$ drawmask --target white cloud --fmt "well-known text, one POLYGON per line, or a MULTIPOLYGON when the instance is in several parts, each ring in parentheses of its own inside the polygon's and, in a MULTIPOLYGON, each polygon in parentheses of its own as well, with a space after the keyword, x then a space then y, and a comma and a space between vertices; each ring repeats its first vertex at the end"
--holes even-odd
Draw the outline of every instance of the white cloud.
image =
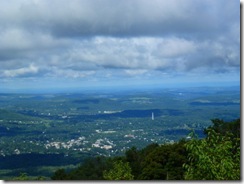
POLYGON ((157 47, 162 41, 162 39, 149 37, 137 38, 127 38, 95 37, 95 38, 86 42, 81 42, 75 47, 73 51, 70 52, 70 62, 75 61, 77 65, 82 64, 90 65, 96 66, 102 68, 109 68, 136 69, 134 70, 143 69, 157 69, 157 67, 161 67, 165 65, 165 62, 159 58, 155 55, 157 47))
POLYGON ((194 53, 197 48, 197 44, 196 44, 192 41, 184 39, 178 38, 166 38, 168 39, 163 39, 161 43, 158 45, 158 49, 157 52, 163 57, 176 57, 183 56, 194 53))
POLYGON ((133 76, 141 75, 146 73, 148 71, 146 70, 125 70, 126 74, 133 76))
POLYGON ((16 77, 20 76, 29 75, 36 74, 38 71, 39 70, 38 67, 37 67, 33 64, 29 65, 28 67, 24 68, 15 69, 11 70, 7 70, 3 71, 3 76, 6 77, 16 77))
POLYGON ((88 76, 94 75, 97 72, 93 71, 77 71, 69 69, 61 69, 56 67, 52 67, 47 75, 48 77, 61 78, 59 77, 66 78, 84 78, 88 76))

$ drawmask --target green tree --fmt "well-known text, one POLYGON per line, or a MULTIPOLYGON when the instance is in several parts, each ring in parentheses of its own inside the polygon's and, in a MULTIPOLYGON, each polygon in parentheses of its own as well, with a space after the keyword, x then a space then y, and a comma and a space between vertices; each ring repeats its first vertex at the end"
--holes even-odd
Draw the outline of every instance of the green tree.
POLYGON ((28 176, 27 173, 20 173, 19 176, 13 178, 13 180, 19 181, 23 181, 32 180, 30 181, 39 180, 46 180, 47 178, 43 176, 33 177, 28 176))
POLYGON ((189 152, 188 157, 188 162, 182 166, 186 169, 185 175, 185 179, 190 180, 240 180, 240 146, 238 146, 239 142, 239 138, 233 138, 233 134, 228 132, 224 135, 218 133, 213 129, 209 128, 207 132, 207 138, 200 140, 194 138, 190 141, 186 143, 186 148, 189 152), (233 148, 235 150, 233 153, 233 148))
POLYGON ((53 180, 67 180, 67 175, 64 169, 57 169, 59 170, 55 171, 54 175, 50 178, 53 180))
POLYGON ((136 147, 133 147, 131 148, 125 152, 125 158, 128 163, 129 161, 130 168, 131 166, 132 173, 134 177, 134 179, 137 179, 140 173, 142 168, 141 169, 142 153, 141 155, 139 151, 138 151, 136 147))
POLYGON ((135 180, 140 179, 141 179, 140 176, 144 167, 143 163, 148 154, 149 154, 155 150, 159 145, 155 143, 153 143, 138 151, 136 147, 132 147, 128 150, 126 151, 125 156, 125 161, 129 162, 130 168, 131 166, 132 174, 133 175, 135 180))
POLYGON ((184 171, 182 167, 183 163, 185 163, 187 154, 184 146, 185 142, 186 141, 182 140, 177 143, 171 144, 167 144, 156 147, 150 152, 146 155, 144 160, 142 163, 142 168, 143 168, 139 177, 139 179, 146 180, 179 180, 183 179, 184 171))
POLYGON ((13 180, 17 180, 22 181, 30 180, 30 179, 27 175, 26 173, 20 173, 20 175, 14 178, 13 179, 13 180))
POLYGON ((235 120, 231 122, 226 122, 222 120, 218 119, 213 119, 211 120, 213 125, 209 126, 208 128, 204 129, 204 133, 207 135, 209 129, 213 129, 216 132, 222 134, 220 135, 225 135, 226 132, 228 132, 232 133, 234 137, 240 137, 240 119, 235 120))
POLYGON ((110 170, 109 171, 105 170, 103 174, 103 177, 107 180, 133 180, 134 176, 131 173, 131 169, 128 162, 124 162, 120 160, 119 161, 115 161, 113 165, 113 168, 110 170))

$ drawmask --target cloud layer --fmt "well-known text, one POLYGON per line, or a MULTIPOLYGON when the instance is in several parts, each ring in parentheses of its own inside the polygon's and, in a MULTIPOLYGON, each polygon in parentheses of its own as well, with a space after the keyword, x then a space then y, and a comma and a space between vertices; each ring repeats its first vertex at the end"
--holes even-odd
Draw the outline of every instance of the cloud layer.
POLYGON ((11 0, 0 2, 1 9, 0 14, 0 82, 8 81, 29 80, 37 81, 62 78, 91 81, 105 81, 121 79, 149 79, 172 79, 179 75, 184 76, 190 80, 190 76, 201 78, 207 74, 217 78, 221 75, 233 76, 233 80, 238 80, 240 65, 240 2, 227 0, 169 0, 165 1, 159 0, 125 0, 121 1, 107 0, 92 1, 88 0, 74 0, 70 1, 58 0, 11 0))

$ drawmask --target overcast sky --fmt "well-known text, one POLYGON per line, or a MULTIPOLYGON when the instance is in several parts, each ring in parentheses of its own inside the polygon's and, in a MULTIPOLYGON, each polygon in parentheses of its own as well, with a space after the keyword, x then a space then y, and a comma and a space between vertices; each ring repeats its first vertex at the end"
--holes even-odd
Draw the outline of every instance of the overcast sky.
POLYGON ((236 0, 67 0, 9 0, 0 2, 0 88, 5 89, 20 90, 18 89, 61 88, 87 88, 93 86, 110 86, 114 87, 122 85, 131 86, 151 84, 155 84, 164 86, 179 85, 183 86, 190 83, 206 84, 204 83, 221 84, 238 82, 240 77, 240 1, 236 0))

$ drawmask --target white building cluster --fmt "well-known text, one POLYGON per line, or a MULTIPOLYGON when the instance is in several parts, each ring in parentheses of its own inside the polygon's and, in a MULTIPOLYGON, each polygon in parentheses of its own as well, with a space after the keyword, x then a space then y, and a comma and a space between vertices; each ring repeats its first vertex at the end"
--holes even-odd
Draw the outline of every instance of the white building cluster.
POLYGON ((80 137, 77 139, 72 139, 66 142, 61 142, 57 141, 51 142, 48 141, 48 143, 44 145, 46 149, 48 149, 52 147, 56 148, 57 149, 62 149, 60 148, 69 149, 75 146, 80 146, 85 144, 89 142, 87 141, 85 141, 85 137, 83 136, 81 137, 80 137))
POLYGON ((108 140, 110 139, 105 138, 103 139, 97 139, 93 145, 92 143, 92 147, 104 149, 109 150, 107 149, 111 149, 115 146, 116 146, 113 142, 113 141, 108 140))

